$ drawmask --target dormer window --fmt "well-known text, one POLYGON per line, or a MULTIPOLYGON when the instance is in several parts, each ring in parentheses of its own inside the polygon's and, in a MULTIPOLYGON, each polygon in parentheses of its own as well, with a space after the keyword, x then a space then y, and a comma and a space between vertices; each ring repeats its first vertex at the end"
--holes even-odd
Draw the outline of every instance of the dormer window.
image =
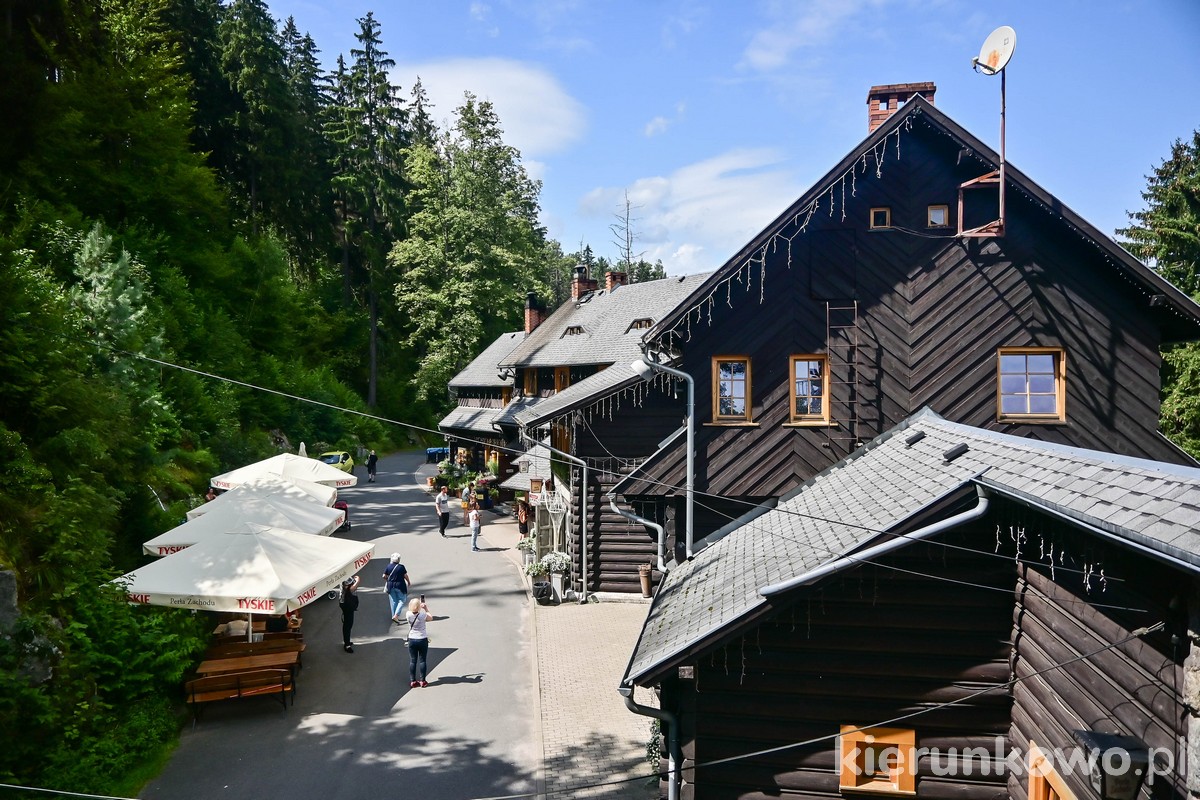
POLYGON ((888 207, 876 207, 870 209, 869 225, 870 229, 886 229, 891 227, 891 209, 888 207))
POLYGON ((569 326, 564 330, 563 336, 568 336, 583 335, 585 331, 582 326, 569 326))
POLYGON ((627 330, 649 329, 653 324, 653 320, 650 318, 639 318, 641 319, 636 319, 632 322, 627 330))

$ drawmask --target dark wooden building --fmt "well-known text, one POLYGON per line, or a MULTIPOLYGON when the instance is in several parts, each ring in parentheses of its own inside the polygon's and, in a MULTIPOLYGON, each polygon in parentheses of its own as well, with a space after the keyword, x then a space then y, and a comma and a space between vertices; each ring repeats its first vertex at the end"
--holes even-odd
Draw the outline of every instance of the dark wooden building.
POLYGON ((502 334, 451 380, 449 388, 457 404, 439 423, 439 429, 445 435, 452 460, 463 463, 474 471, 484 471, 489 460, 496 459, 501 477, 512 471, 513 447, 496 424, 512 400, 514 381, 511 371, 506 373, 498 368, 499 362, 523 340, 525 334, 519 331, 502 334))
MULTIPOLYGON (((695 536, 717 530, 750 503, 782 495, 926 405, 953 421, 1030 438, 1175 463, 1195 463, 1159 432, 1160 350, 1166 344, 1200 338, 1200 307, 1010 164, 1007 168, 1005 219, 997 220, 999 189, 992 175, 999 156, 932 105, 931 83, 880 123, 856 148, 645 335, 647 355, 689 373, 695 379, 696 489, 707 496, 696 508, 695 536)), ((686 453, 681 437, 654 452, 617 491, 674 531, 681 526, 686 453)), ((875 87, 872 99, 893 97, 896 87, 875 87)))
POLYGON ((621 687, 633 710, 665 717, 663 770, 679 778, 682 798, 738 798, 906 796, 939 800, 1097 800, 1081 743, 1095 735, 1127 737, 1107 761, 1119 769, 1123 755, 1147 750, 1155 775, 1138 790, 1141 798, 1181 798, 1189 795, 1188 761, 1200 751, 1200 726, 1194 690, 1200 651, 1191 621, 1200 613, 1200 470, 1056 445, 951 423, 926 409, 781 499, 775 509, 758 509, 702 545, 696 557, 670 571, 658 591, 621 687), (662 712, 639 704, 638 687, 656 689, 662 712))
MULTIPOLYGON (((535 519, 549 530, 540 539, 557 543, 572 556, 571 586, 577 591, 638 591, 638 565, 656 562, 657 540, 647 529, 612 510, 604 495, 680 424, 680 412, 668 402, 659 403, 659 413, 640 414, 636 425, 625 425, 615 394, 640 382, 629 365, 641 357, 641 336, 707 277, 700 275, 629 284, 625 273, 609 271, 602 286, 580 266, 573 277, 571 299, 548 315, 532 294, 527 297, 524 332, 505 334, 451 382, 460 404, 439 424, 454 446, 478 448, 482 454, 490 442, 502 443, 502 476, 507 486, 528 489, 528 482, 512 465, 512 455, 536 441, 556 450, 550 456, 551 486, 562 495, 549 516, 540 507, 535 519), (589 464, 586 486, 581 461, 589 464)), ((629 396, 631 403, 648 392, 642 387, 629 396)))

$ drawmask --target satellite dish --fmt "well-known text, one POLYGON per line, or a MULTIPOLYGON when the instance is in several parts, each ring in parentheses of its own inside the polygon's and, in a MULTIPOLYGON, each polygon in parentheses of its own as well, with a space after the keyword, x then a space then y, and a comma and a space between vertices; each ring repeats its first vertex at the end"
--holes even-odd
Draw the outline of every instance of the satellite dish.
POLYGON ((1002 71, 1010 61, 1016 46, 1016 37, 1015 30, 1008 26, 1001 26, 994 30, 987 38, 983 44, 979 56, 972 61, 973 66, 977 71, 981 71, 988 75, 993 75, 1002 71))

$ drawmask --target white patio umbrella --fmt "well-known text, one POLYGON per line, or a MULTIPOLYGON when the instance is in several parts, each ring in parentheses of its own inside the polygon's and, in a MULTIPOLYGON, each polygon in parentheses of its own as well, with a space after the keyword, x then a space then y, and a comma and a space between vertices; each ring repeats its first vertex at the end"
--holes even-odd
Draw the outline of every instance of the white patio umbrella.
MULTIPOLYGON (((345 520, 345 511, 323 506, 313 502, 300 501, 277 495, 265 496, 251 494, 235 496, 210 512, 167 531, 145 542, 144 550, 148 555, 165 556, 171 554, 211 537, 245 531, 252 525, 263 525, 312 535, 327 536, 338 528, 345 520)), ((227 494, 233 495, 242 490, 236 489, 227 494)))
POLYGON ((280 615, 298 609, 338 587, 342 581, 358 572, 374 556, 372 543, 322 537, 265 526, 252 526, 246 532, 215 536, 124 575, 113 582, 123 584, 131 603, 234 613, 280 615))
POLYGON ((313 503, 327 507, 332 506, 337 497, 337 490, 332 487, 303 480, 294 480, 278 477, 265 476, 244 483, 187 512, 187 518, 191 520, 215 510, 239 497, 252 496, 276 496, 299 502, 313 503))
POLYGON ((320 461, 288 453, 284 453, 261 461, 253 463, 212 478, 210 482, 212 486, 222 489, 231 489, 247 481, 264 476, 270 476, 306 480, 337 488, 351 487, 357 485, 357 478, 352 475, 320 461))

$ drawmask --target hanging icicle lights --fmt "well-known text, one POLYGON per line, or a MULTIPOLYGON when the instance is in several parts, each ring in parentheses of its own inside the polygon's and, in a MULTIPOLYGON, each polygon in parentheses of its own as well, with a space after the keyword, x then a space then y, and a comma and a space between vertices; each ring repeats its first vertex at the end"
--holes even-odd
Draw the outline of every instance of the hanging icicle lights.
POLYGON ((764 304, 768 249, 771 254, 776 254, 781 243, 786 247, 785 263, 789 271, 792 265, 792 242, 806 231, 813 218, 822 208, 822 202, 828 203, 828 217, 833 217, 840 193, 841 222, 846 220, 846 195, 848 182, 850 198, 857 196, 857 174, 867 174, 870 169, 870 161, 874 160, 874 175, 877 180, 882 178, 883 164, 890 152, 889 141, 894 138, 894 157, 898 162, 901 157, 901 134, 912 129, 913 115, 909 115, 870 148, 870 159, 866 151, 839 175, 829 180, 825 188, 808 203, 778 225, 775 230, 765 233, 765 239, 735 269, 714 285, 705 298, 688 308, 672 327, 661 334, 661 339, 671 344, 673 338, 683 335, 683 341, 690 341, 692 318, 698 323, 706 319, 711 327, 713 306, 723 289, 725 304, 732 309, 732 290, 734 281, 743 286, 746 292, 750 292, 754 268, 758 266, 759 304, 764 304), (795 229, 789 234, 784 232, 789 226, 795 229))

